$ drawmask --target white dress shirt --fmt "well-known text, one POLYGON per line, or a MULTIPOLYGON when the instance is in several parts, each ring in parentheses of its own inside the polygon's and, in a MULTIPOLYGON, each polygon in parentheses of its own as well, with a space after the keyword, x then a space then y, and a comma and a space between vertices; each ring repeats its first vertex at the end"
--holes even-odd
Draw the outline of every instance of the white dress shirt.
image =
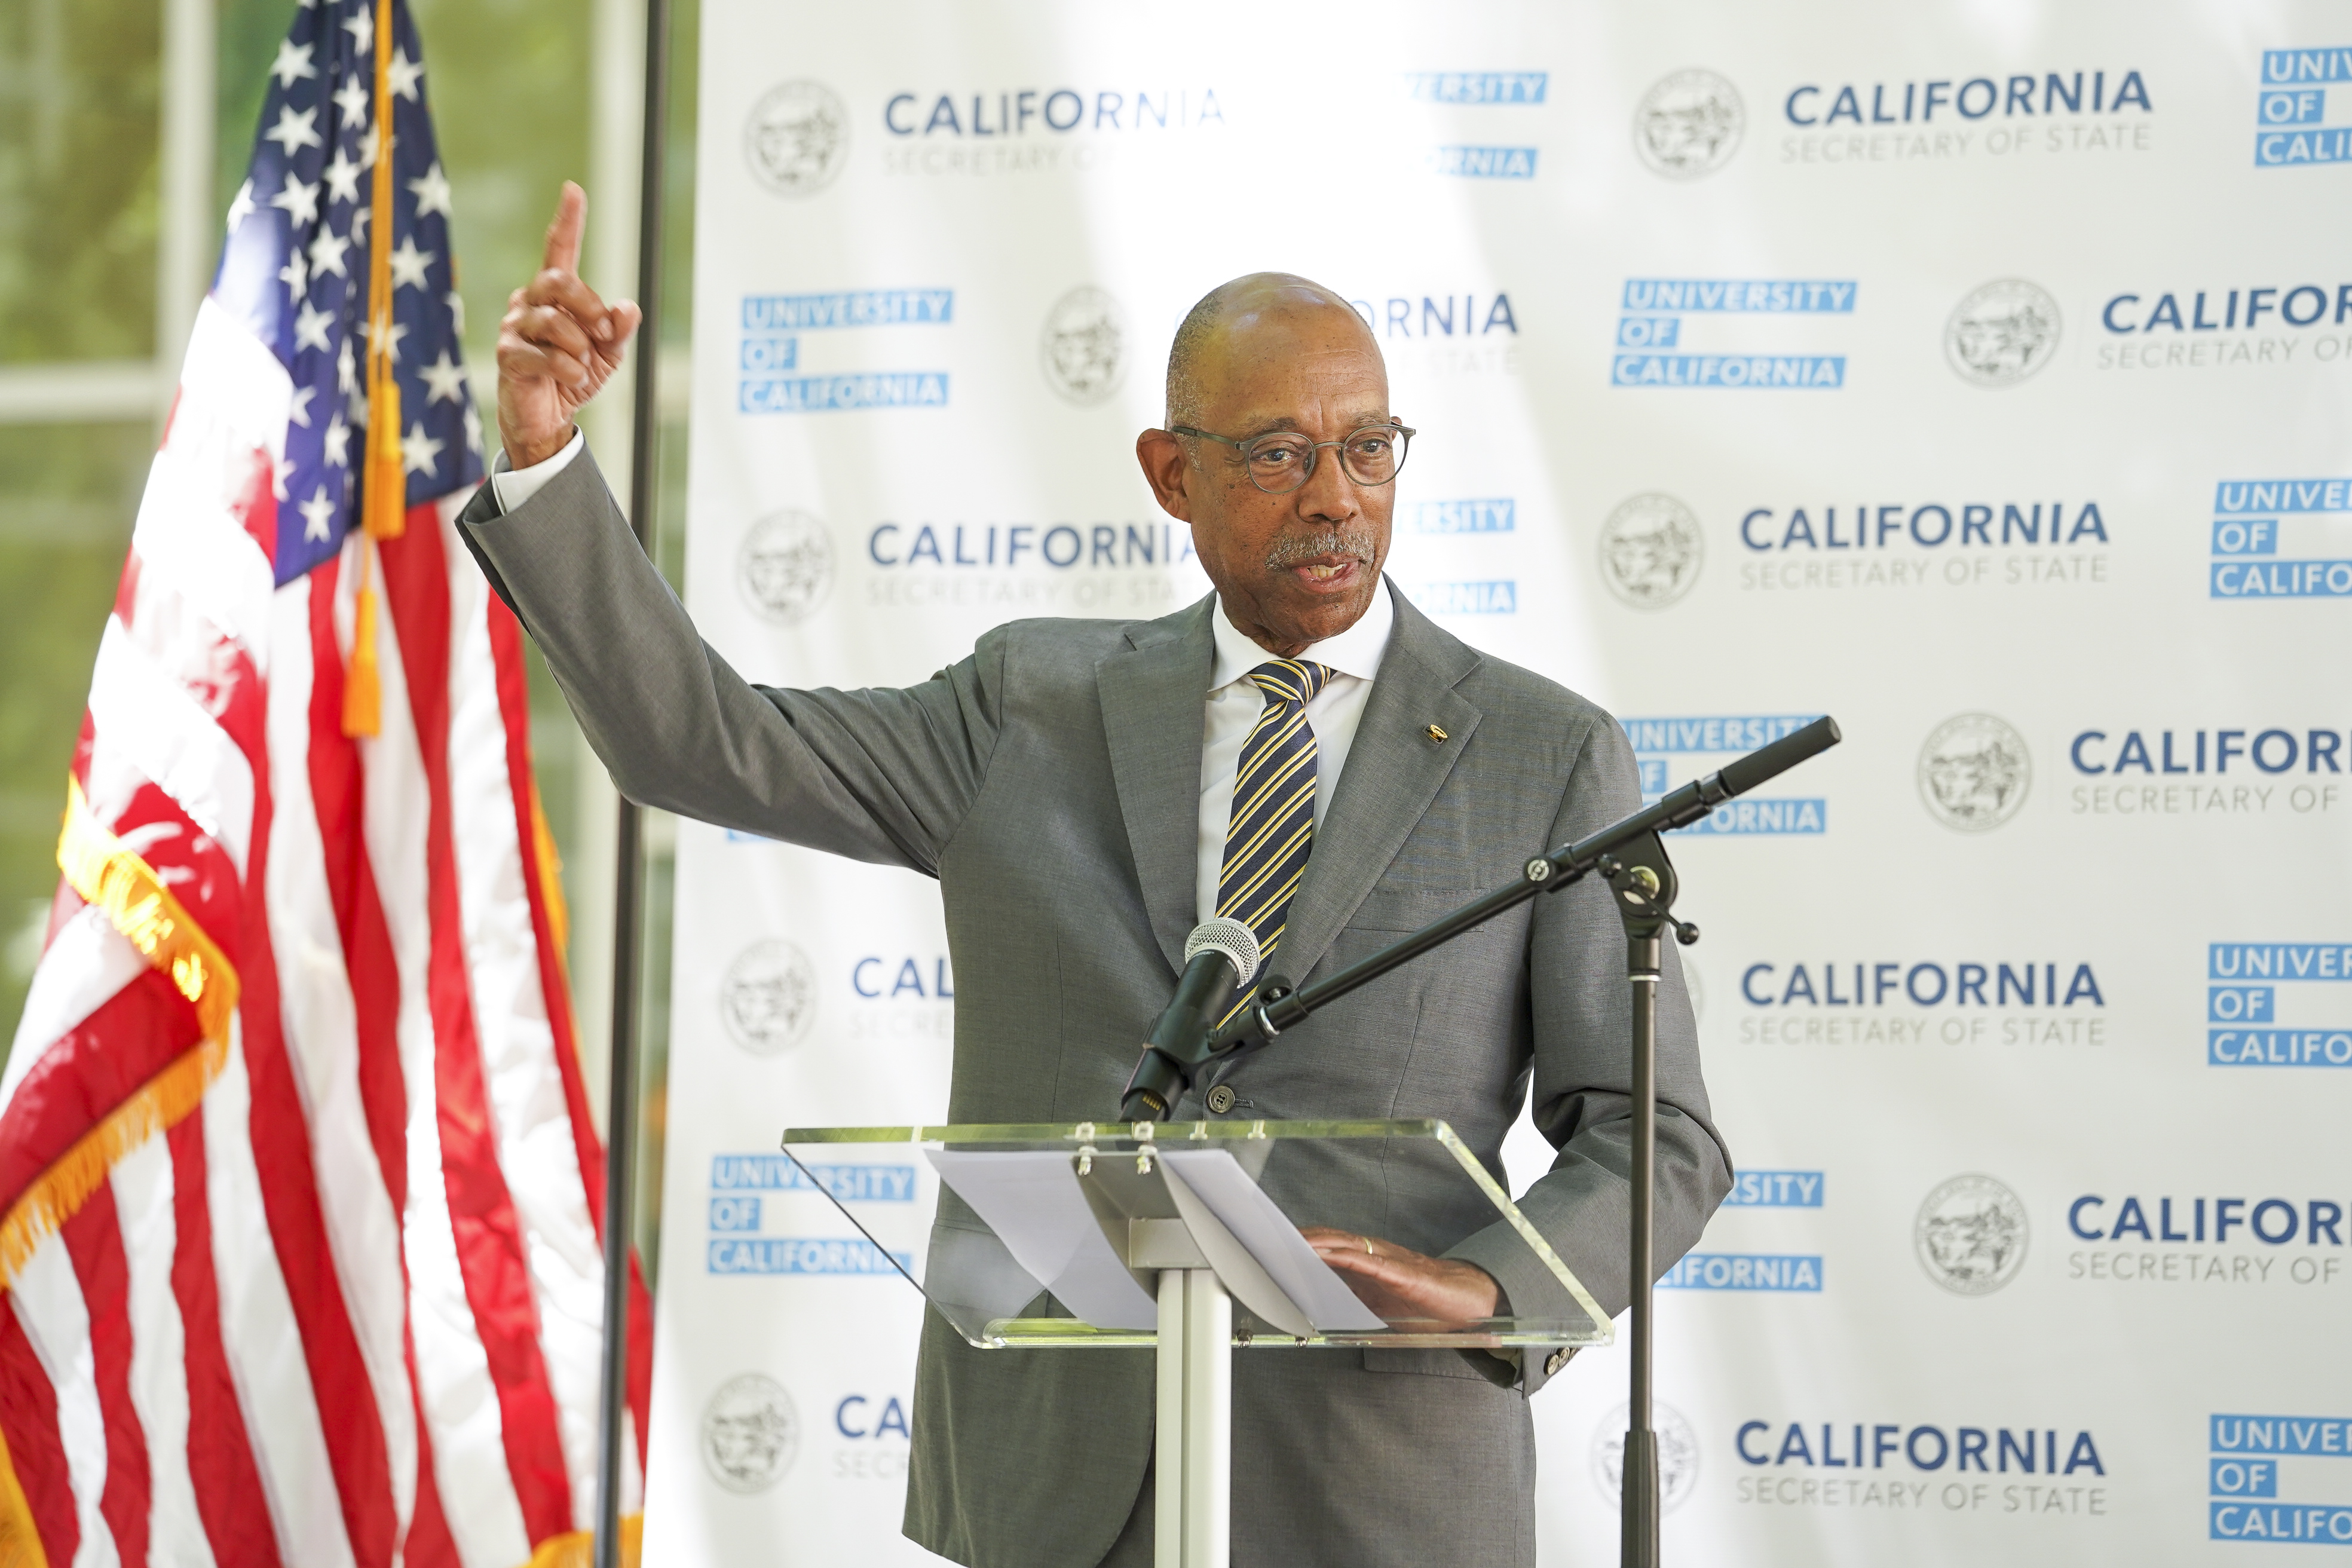
POLYGON ((584 434, 575 426, 568 443, 557 453, 537 464, 520 468, 510 468, 508 457, 502 450, 494 461, 490 482, 500 514, 510 512, 527 501, 570 464, 584 447, 584 434))
MULTIPOLYGON (((1275 657, 1234 627, 1219 599, 1212 615, 1214 658, 1205 706, 1196 874, 1197 921, 1210 919, 1215 912, 1234 782, 1244 742, 1265 709, 1265 694, 1246 679, 1249 672, 1275 657)), ((1334 674, 1307 706, 1307 721, 1318 741, 1315 819, 1318 831, 1324 821, 1391 635, 1395 616, 1388 585, 1383 579, 1360 619, 1339 635, 1310 646, 1296 658, 1329 667, 1334 674)))
MULTIPOLYGON (((1264 710, 1265 694, 1247 679, 1249 672, 1275 657, 1234 627, 1219 599, 1212 615, 1215 658, 1205 696, 1196 873, 1197 921, 1214 914, 1235 776, 1244 742, 1264 710)), ((1307 721, 1318 740, 1318 775, 1314 811, 1318 829, 1323 824, 1393 627, 1394 613, 1388 584, 1381 581, 1363 616, 1342 634, 1310 646, 1297 658, 1328 667, 1334 673, 1307 706, 1307 721)), ((584 438, 576 428, 565 447, 541 463, 515 470, 501 452, 490 479, 502 514, 522 505, 583 450, 584 438)))

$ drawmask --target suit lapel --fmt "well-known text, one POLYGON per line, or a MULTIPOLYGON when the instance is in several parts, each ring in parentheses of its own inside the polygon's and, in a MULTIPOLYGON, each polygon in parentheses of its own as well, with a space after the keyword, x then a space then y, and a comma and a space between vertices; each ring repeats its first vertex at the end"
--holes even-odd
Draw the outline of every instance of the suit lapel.
POLYGON ((1181 972, 1183 946, 1196 921, 1199 805, 1205 692, 1214 661, 1209 599, 1183 612, 1129 632, 1129 647, 1109 655, 1097 667, 1097 685, 1116 788, 1145 905, 1156 938, 1172 971, 1181 972))
POLYGON ((1302 982, 1395 858, 1459 759, 1483 715, 1454 689, 1478 663, 1478 655, 1422 616, 1391 584, 1396 623, 1348 755, 1344 773, 1287 916, 1287 927, 1270 967, 1302 982), (1442 743, 1429 739, 1426 727, 1434 722, 1448 734, 1442 743))

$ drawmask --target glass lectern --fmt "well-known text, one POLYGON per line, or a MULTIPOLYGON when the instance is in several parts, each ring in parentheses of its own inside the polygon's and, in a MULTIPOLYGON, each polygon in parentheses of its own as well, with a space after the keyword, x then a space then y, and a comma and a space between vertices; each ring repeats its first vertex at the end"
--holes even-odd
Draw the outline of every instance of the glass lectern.
POLYGON ((968 1342, 983 1350, 1157 1348, 1159 1476, 1155 1529, 1159 1568, 1226 1568, 1229 1538, 1231 1351, 1367 1347, 1445 1347, 1505 1355, 1610 1342, 1609 1319, 1480 1161, 1442 1121, 1285 1121, 1226 1118, 1216 1121, 788 1129, 782 1143, 814 1187, 832 1190, 802 1159, 856 1159, 845 1145, 919 1147, 940 1183, 921 1275, 876 1244, 968 1342), (1321 1226, 1440 1257, 1476 1235, 1486 1259, 1503 1258, 1508 1315, 1458 1323, 1413 1316, 1370 1284, 1360 1293, 1300 1233, 1321 1226))

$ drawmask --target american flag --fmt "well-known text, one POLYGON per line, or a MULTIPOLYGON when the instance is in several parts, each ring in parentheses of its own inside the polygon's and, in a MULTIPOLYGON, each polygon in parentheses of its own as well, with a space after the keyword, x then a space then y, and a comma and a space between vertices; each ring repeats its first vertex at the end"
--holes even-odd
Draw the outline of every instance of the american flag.
MULTIPOLYGON (((61 886, 0 1094, 0 1563, 517 1568, 586 1561, 595 1499, 604 1152, 591 1124, 562 973, 562 903, 531 774, 520 632, 456 541, 453 516, 483 473, 481 431, 460 356, 446 178, 436 156, 415 29, 399 0, 304 0, 274 62, 249 175, 230 207, 222 265, 197 321, 95 668, 59 843, 61 886)), ((633 1296, 626 1510, 640 1493, 650 1329, 641 1288, 633 1296)))

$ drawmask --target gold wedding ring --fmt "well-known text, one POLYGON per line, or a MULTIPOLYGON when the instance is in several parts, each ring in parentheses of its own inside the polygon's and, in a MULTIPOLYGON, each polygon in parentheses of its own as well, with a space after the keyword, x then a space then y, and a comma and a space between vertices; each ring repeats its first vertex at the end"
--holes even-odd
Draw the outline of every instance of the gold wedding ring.
POLYGON ((1368 1256, 1378 1258, 1374 1248, 1372 1239, 1367 1235, 1363 1239, 1368 1256))

